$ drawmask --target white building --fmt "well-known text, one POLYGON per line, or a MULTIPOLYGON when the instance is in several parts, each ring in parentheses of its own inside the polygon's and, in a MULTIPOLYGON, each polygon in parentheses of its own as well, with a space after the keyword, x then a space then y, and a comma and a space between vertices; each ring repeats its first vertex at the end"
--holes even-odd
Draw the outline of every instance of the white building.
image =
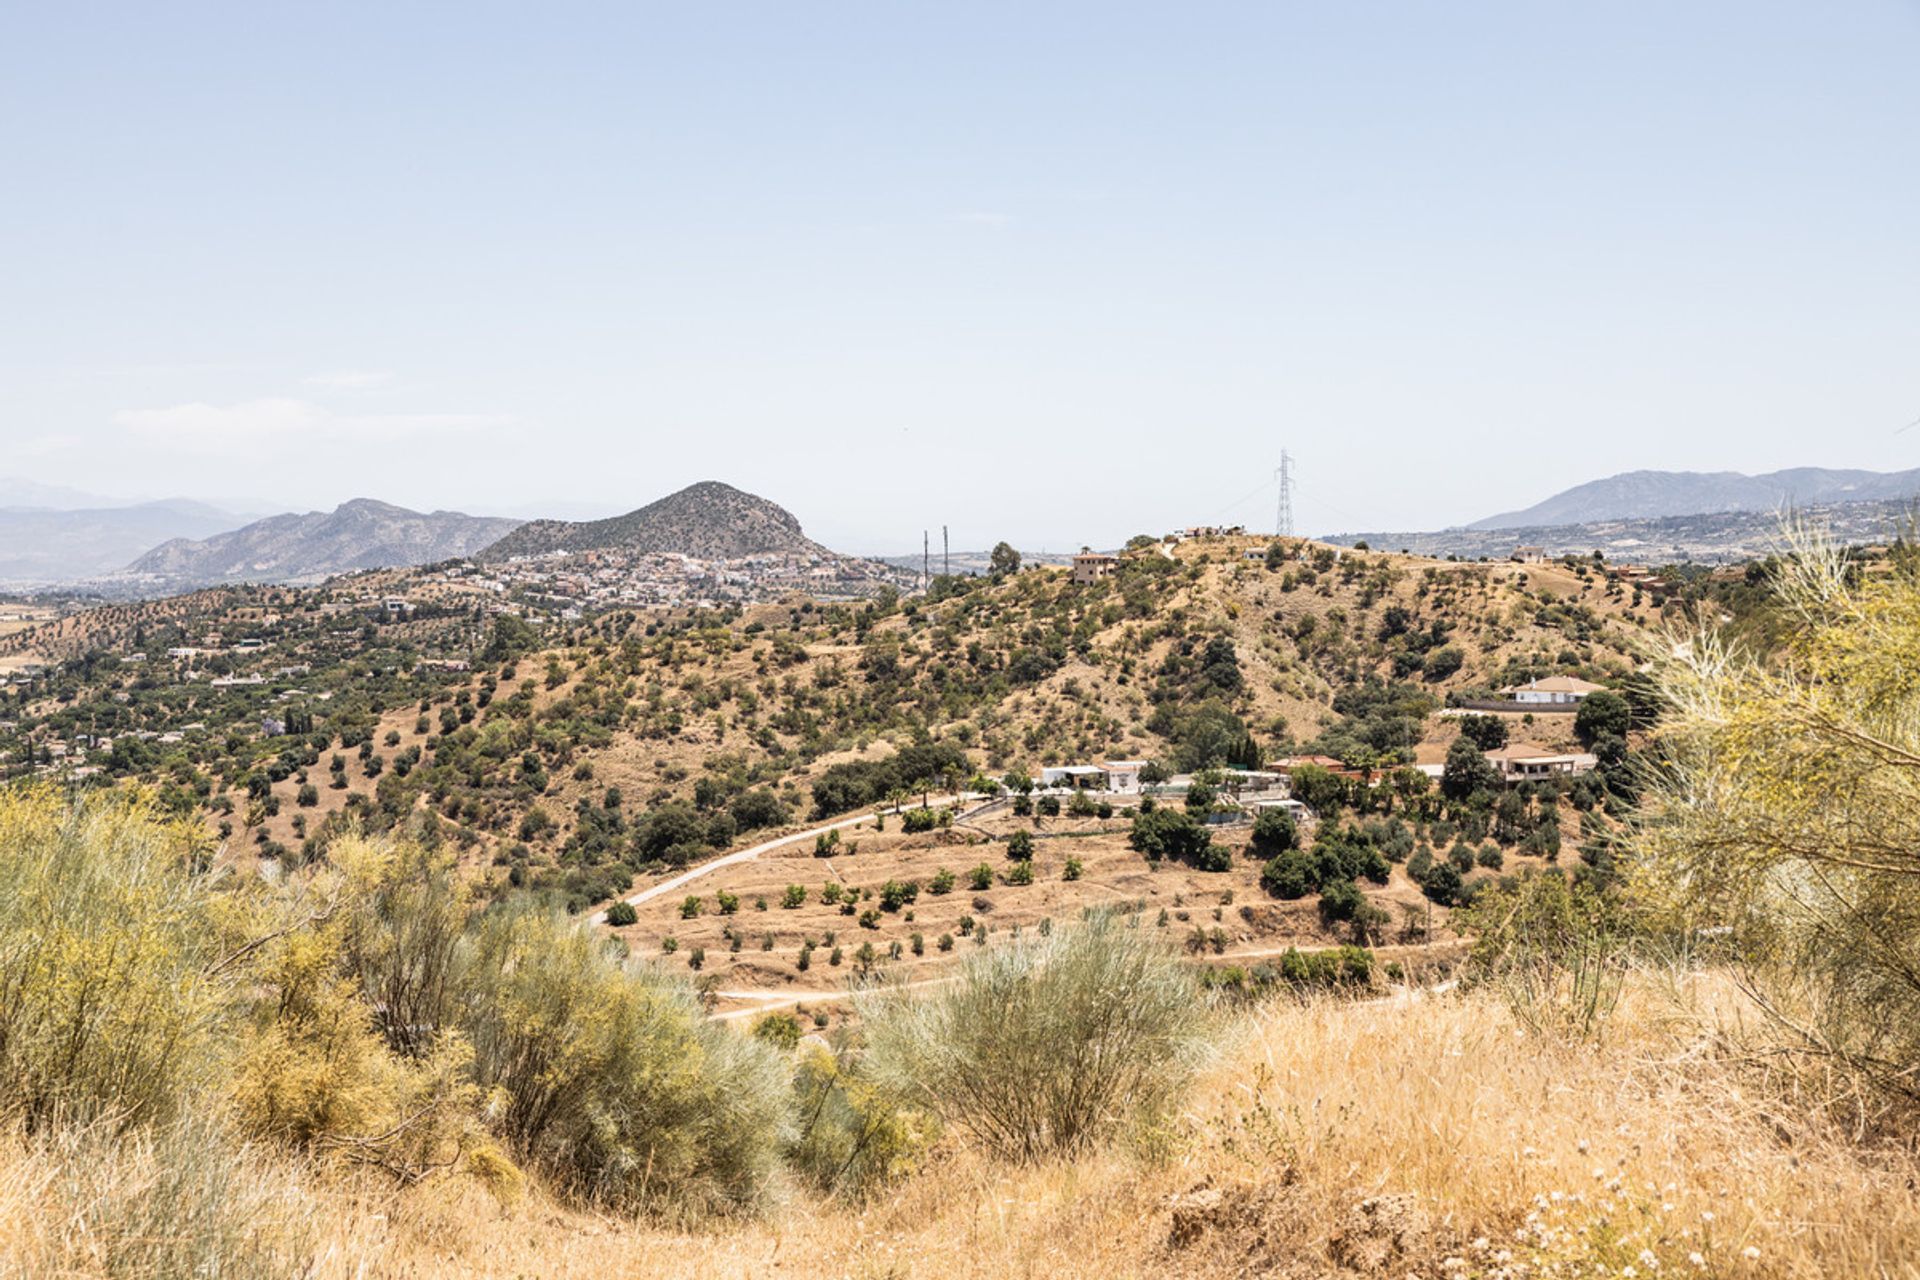
POLYGON ((1503 689, 1502 693, 1518 703, 1538 705, 1576 705, 1592 693, 1603 690, 1604 686, 1570 676, 1553 676, 1531 681, 1526 684, 1503 689))
POLYGON ((1548 779, 1557 776, 1575 776, 1590 772, 1597 767, 1597 758, 1591 753, 1559 753, 1531 743, 1517 743, 1485 754, 1509 785, 1548 779))
POLYGON ((1106 776, 1104 770, 1094 765, 1068 765, 1042 768, 1041 785, 1048 788, 1059 787, 1070 787, 1080 789, 1104 789, 1106 776))
POLYGON ((1301 801, 1289 797, 1261 799, 1250 802, 1250 807, 1256 815, 1260 812, 1271 809, 1277 809, 1287 814, 1297 822, 1303 824, 1312 822, 1314 818, 1312 811, 1301 801))

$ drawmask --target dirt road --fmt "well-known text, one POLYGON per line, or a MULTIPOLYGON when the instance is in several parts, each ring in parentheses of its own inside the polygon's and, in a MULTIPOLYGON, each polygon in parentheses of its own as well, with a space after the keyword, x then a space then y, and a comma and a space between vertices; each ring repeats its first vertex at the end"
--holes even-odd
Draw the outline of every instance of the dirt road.
MULTIPOLYGON (((813 841, 822 835, 872 822, 879 814, 896 815, 919 804, 871 811, 777 838, 727 854, 679 873, 660 883, 626 896, 623 900, 636 906, 673 891, 721 869, 756 859, 766 853, 798 843, 813 841)), ((967 793, 955 796, 935 797, 928 803, 933 807, 979 798, 967 793)), ((603 924, 607 915, 602 910, 591 917, 591 923, 603 924)), ((960 815, 963 819, 971 814, 960 815)))

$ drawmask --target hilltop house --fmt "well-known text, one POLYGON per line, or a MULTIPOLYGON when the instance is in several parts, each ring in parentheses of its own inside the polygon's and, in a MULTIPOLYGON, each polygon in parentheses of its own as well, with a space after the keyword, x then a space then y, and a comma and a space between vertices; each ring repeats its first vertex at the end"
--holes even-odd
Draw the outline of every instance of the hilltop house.
POLYGON ((1245 536, 1246 532, 1244 525, 1222 526, 1203 525, 1181 528, 1165 536, 1165 542, 1176 543, 1194 540, 1245 536))
POLYGON ((1554 676, 1534 680, 1522 685, 1509 687, 1501 691, 1506 697, 1519 704, 1558 706, 1576 705, 1592 693, 1603 690, 1604 686, 1570 676, 1554 676))
POLYGON ((1117 557, 1084 549, 1073 557, 1071 581, 1076 585, 1090 585, 1112 574, 1117 564, 1117 557))

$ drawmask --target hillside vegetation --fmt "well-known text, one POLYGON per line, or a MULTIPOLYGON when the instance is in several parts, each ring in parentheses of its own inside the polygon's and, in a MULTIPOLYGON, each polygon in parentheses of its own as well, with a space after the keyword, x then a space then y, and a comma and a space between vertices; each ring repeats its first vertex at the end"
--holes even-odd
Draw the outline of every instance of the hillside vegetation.
MULTIPOLYGON (((1919 572, 1903 553, 1875 566, 1815 550, 1764 574, 1805 622, 1788 665, 1705 636, 1659 660, 1639 697, 1662 713, 1651 747, 1590 797, 1607 838, 1575 875, 1539 853, 1527 872, 1481 877, 1452 921, 1468 948, 1454 970, 1380 964, 1365 950, 1295 951, 1266 978, 1204 967, 1125 900, 976 935, 933 979, 886 971, 853 993, 850 1018, 804 1020, 784 1006, 719 1018, 685 966, 522 892, 500 895, 417 810, 335 833, 304 859, 236 860, 177 790, 8 788, 0 797, 0 1245, 9 1271, 30 1276, 671 1275, 1567 1276, 1920 1276, 1911 1007, 1916 957, 1908 847, 1919 572)), ((1474 770, 1450 771, 1438 792, 1387 802, 1393 783, 1345 778, 1311 844, 1275 821, 1249 831, 1265 882, 1297 874, 1337 887, 1403 873, 1367 824, 1433 831, 1476 813, 1474 770)), ((1111 676, 1116 699, 1148 685, 1149 717, 1216 704, 1252 737, 1259 705, 1210 645, 1162 635, 1111 676)), ((917 676, 941 608, 1067 598, 1058 579, 1037 576, 841 622, 856 631, 844 674, 888 650, 917 676)), ((911 733, 891 752, 813 756, 806 800, 830 811, 846 791, 979 762, 992 744, 955 738, 911 733)), ((1186 802, 1132 815, 1122 836, 1144 876, 1212 875, 1213 845, 1186 802)), ((576 638, 542 656, 587 666, 664 644, 746 662, 769 627, 738 624, 576 638)), ((1088 840, 1011 813, 991 836, 1004 866, 1059 862, 1015 844, 1088 840)), ((589 683, 576 666, 489 699, 558 707, 589 683)), ((1366 753, 1377 713, 1331 717, 1319 740, 1366 753)), ((939 840, 936 811, 917 808, 866 839, 939 840)), ((768 783, 710 801, 648 808, 710 822, 768 783)), ((1571 793, 1523 795, 1523 824, 1577 803, 1571 793)), ((530 664, 508 627, 491 662, 530 664)), ((1248 570, 1200 563, 1186 590, 1248 570)), ((1125 576, 1101 594, 1125 623, 1125 576)), ((871 851, 902 861, 939 843, 871 851)), ((826 688, 877 721, 884 708, 826 688)), ((1093 832, 1100 813, 1058 818, 1093 832)), ((1371 657, 1392 663, 1396 630, 1371 657)), ((1168 753, 1193 739, 1155 732, 1168 753)))
MULTIPOLYGON (((755 862, 692 890, 705 901, 690 923, 678 923, 683 894, 643 907, 629 942, 745 986, 809 986, 803 954, 835 979, 844 964, 945 968, 951 946, 1107 904, 1140 913, 1180 942, 1245 964, 1279 960, 1289 946, 1423 944, 1445 934, 1448 909, 1480 883, 1593 842, 1630 792, 1624 767, 1577 786, 1503 798, 1484 780, 1451 797, 1402 765, 1444 759, 1461 723, 1435 715, 1444 703, 1556 671, 1618 681, 1628 674, 1649 607, 1590 563, 1539 566, 1447 564, 1294 543, 1218 539, 1140 551, 1106 581, 1080 586, 1055 567, 940 581, 925 598, 669 615, 617 612, 547 631, 425 597, 407 618, 371 617, 343 602, 341 587, 225 593, 95 611, 41 630, 73 656, 26 711, 17 742, 112 734, 100 776, 147 779, 169 810, 200 815, 235 864, 312 862, 344 831, 397 832, 452 852, 482 897, 536 896, 580 912, 767 836, 905 798, 1034 777, 1044 766, 1110 758, 1150 760, 1163 774, 1264 762, 1296 750, 1321 751, 1373 772, 1372 787, 1304 786, 1344 871, 1313 864, 1265 876, 1281 847, 1234 826, 1211 841, 1189 829, 1134 835, 1132 809, 1000 814, 931 831, 853 831, 815 867, 755 862), (165 645, 199 642, 216 630, 224 644, 257 637, 260 656, 194 659, 200 676, 265 669, 264 684, 215 690, 156 662, 165 645), (961 890, 867 915, 890 881, 919 890, 947 872, 961 890), (1033 838, 1032 885, 1007 883, 1006 841, 1033 838), (982 863, 992 867, 992 902, 970 883, 982 863), (822 879, 851 892, 830 901, 822 879)), ((1572 749, 1573 716, 1511 717, 1511 735, 1572 749)))

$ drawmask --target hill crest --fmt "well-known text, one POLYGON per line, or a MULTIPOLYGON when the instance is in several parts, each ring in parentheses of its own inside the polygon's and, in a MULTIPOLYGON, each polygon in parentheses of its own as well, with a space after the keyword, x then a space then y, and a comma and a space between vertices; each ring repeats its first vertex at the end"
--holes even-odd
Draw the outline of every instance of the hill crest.
POLYGON ((624 515, 591 521, 535 520, 519 527, 480 553, 483 559, 496 560, 553 553, 613 549, 644 553, 675 553, 702 559, 731 559, 760 554, 832 555, 827 549, 806 537, 797 518, 776 503, 719 481, 704 481, 689 486, 624 515))

